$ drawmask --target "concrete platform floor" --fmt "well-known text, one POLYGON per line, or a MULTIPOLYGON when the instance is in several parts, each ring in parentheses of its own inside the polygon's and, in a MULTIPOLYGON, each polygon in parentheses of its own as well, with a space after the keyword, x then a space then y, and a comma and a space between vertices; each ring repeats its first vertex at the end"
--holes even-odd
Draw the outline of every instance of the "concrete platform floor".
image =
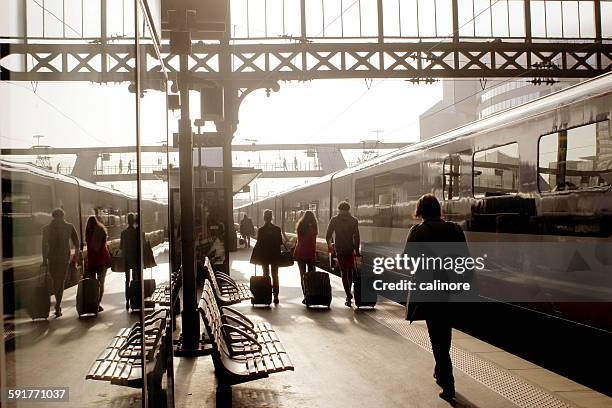
MULTIPOLYGON (((403 306, 381 299, 375 310, 357 310, 344 307, 344 295, 340 279, 331 275, 333 298, 331 309, 308 309, 301 303, 302 297, 297 266, 280 269, 280 304, 269 308, 253 308, 247 301, 234 307, 253 318, 267 320, 274 326, 295 367, 295 371, 272 375, 268 378, 233 387, 231 398, 216 397, 213 365, 209 357, 175 360, 176 385, 175 390, 177 408, 207 407, 389 407, 449 407, 437 394, 438 389, 432 377, 433 360, 424 323, 409 324, 403 318, 403 306)), ((556 375, 461 332, 455 331, 453 353, 459 407, 612 407, 612 399, 556 375)), ((232 255, 231 275, 237 280, 247 281, 255 268, 248 263, 250 251, 243 249, 232 255)))
MULTIPOLYGON (((273 375, 268 378, 233 387, 230 400, 227 396, 217 396, 213 365, 210 357, 190 358, 174 358, 176 407, 343 407, 449 407, 437 395, 437 388, 432 378, 433 362, 424 325, 418 323, 410 325, 402 319, 403 307, 390 302, 379 302, 375 310, 354 310, 345 307, 340 279, 331 275, 334 298, 331 310, 309 310, 303 305, 297 267, 280 269, 280 304, 267 309, 253 308, 246 302, 235 307, 255 319, 266 319, 274 325, 295 366, 295 371, 273 375)), ((19 386, 70 387, 70 402, 59 404, 22 404, 18 406, 99 407, 125 408, 141 406, 140 390, 84 379, 91 364, 120 328, 129 326, 138 319, 138 314, 126 312, 124 305, 124 275, 108 271, 103 304, 106 310, 94 319, 78 319, 75 310, 76 288, 66 290, 63 304, 64 316, 40 324, 36 336, 28 341, 19 340, 15 350, 7 353, 7 372, 10 383, 19 386)), ((459 407, 612 407, 611 399, 460 332, 455 332, 453 351, 459 407)), ((246 282, 253 271, 247 249, 232 254, 232 277, 246 282)), ((161 247, 157 252, 158 266, 152 271, 158 283, 168 280, 168 267, 161 247)))
MULTIPOLYGON (((35 403, 29 404, 19 403, 19 407, 34 407, 39 408, 47 406, 84 408, 89 407, 106 407, 123 408, 141 406, 141 390, 137 389, 112 385, 108 382, 102 381, 85 380, 85 376, 96 358, 104 349, 121 328, 130 326, 139 319, 139 313, 126 311, 125 306, 124 286, 125 278, 124 273, 114 273, 108 270, 106 278, 105 292, 101 305, 106 309, 95 317, 79 319, 76 310, 76 286, 65 290, 62 305, 63 316, 57 318, 53 317, 54 305, 54 296, 51 297, 51 313, 48 321, 36 321, 37 329, 26 338, 18 339, 13 350, 7 352, 7 377, 9 386, 22 387, 69 387, 69 403, 35 403)), ((158 266, 145 271, 145 278, 150 278, 150 272, 157 282, 165 282, 169 280, 167 257, 167 245, 155 248, 155 254, 158 266)), ((31 325, 27 314, 16 321, 19 324, 31 325)))

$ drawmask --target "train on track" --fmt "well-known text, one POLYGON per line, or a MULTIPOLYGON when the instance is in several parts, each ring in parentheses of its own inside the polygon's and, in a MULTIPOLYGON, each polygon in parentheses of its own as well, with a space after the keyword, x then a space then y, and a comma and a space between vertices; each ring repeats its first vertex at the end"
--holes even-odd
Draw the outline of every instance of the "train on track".
POLYGON ((339 202, 345 200, 350 203, 353 215, 358 218, 362 243, 363 267, 370 267, 374 257, 389 257, 402 252, 409 228, 418 221, 411 216, 418 198, 425 193, 434 193, 441 202, 445 218, 461 225, 470 244, 494 245, 498 254, 506 252, 506 265, 476 274, 480 297, 489 301, 505 303, 612 333, 612 190, 612 136, 611 125, 612 101, 612 72, 516 107, 506 110, 456 129, 358 165, 323 177, 309 184, 235 208, 234 217, 238 223, 245 213, 258 225, 263 225, 262 212, 269 208, 289 241, 295 237, 295 224, 302 211, 309 209, 315 212, 320 224, 317 251, 321 266, 330 265, 324 237, 327 225, 339 202), (597 265, 590 264, 591 259, 582 259, 587 265, 564 259, 560 271, 556 262, 565 257, 560 248, 574 248, 593 249, 597 265), (551 248, 552 253, 538 248, 551 248), (518 248, 527 249, 513 253, 518 248))
MULTIPOLYGON (((28 289, 39 274, 41 262, 42 228, 50 222, 52 209, 61 208, 65 211, 65 219, 74 225, 79 233, 80 242, 84 241, 86 221, 90 216, 95 215, 102 220, 108 230, 108 241, 112 252, 117 251, 120 233, 127 225, 127 213, 137 213, 137 198, 127 194, 73 177, 60 174, 29 164, 0 159, 2 207, 1 225, 2 233, 2 276, 4 313, 10 314, 24 306, 23 301, 27 296, 28 289)), ((141 200, 140 224, 153 246, 165 239, 168 216, 167 204, 152 200, 141 200)), ((73 263, 66 278, 65 287, 69 287, 77 283, 83 268, 73 263)))

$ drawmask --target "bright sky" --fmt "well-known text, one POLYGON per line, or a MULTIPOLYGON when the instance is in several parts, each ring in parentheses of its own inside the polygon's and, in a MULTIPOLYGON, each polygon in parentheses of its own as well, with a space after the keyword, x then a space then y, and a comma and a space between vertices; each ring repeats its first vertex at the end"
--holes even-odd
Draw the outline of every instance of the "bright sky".
MULTIPOLYGON (((254 92, 245 99, 240 112, 240 122, 234 143, 250 143, 247 139, 256 139, 259 143, 346 142, 378 138, 382 141, 414 141, 418 139, 418 116, 441 97, 440 85, 416 86, 401 80, 380 80, 367 84, 362 80, 321 80, 302 83, 282 83, 280 91, 267 97, 264 90, 254 92)), ((128 146, 135 144, 134 94, 128 93, 127 84, 103 85, 83 83, 39 83, 0 83, 0 139, 3 147, 28 147, 35 144, 34 135, 43 135, 42 144, 60 147, 113 145, 128 146)), ((158 144, 164 137, 164 113, 161 93, 149 91, 143 101, 143 119, 142 124, 143 144, 158 144)), ((170 115, 170 128, 176 128, 177 115, 170 115)), ((195 103, 192 110, 194 119, 199 109, 195 103)))
MULTIPOLYGON (((418 116, 441 98, 440 85, 416 86, 401 80, 390 79, 367 82, 363 80, 322 80, 303 83, 281 83, 281 90, 268 98, 262 89, 247 97, 240 111, 240 122, 234 142, 243 143, 255 140, 260 143, 344 142, 378 138, 382 141, 414 141, 418 139, 418 116)), ((28 147, 34 144, 33 135, 44 135, 40 143, 57 147, 74 146, 135 145, 135 96, 127 91, 127 84, 104 85, 85 83, 0 83, 0 142, 3 146, 28 147)), ((376 0, 325 0, 321 2, 308 2, 306 13, 307 36, 319 38, 333 36, 372 36, 376 34, 376 0)), ((384 34, 388 36, 449 36, 452 32, 450 0, 384 0, 384 34)), ((299 0, 272 2, 261 0, 232 0, 232 32, 237 37, 299 35, 299 0)), ((72 3, 60 1, 43 3, 28 0, 28 36, 56 36, 64 33, 73 38, 99 36, 100 11, 93 2, 84 8, 62 6, 72 3)), ((523 36, 522 0, 458 0, 460 36, 523 36)), ((535 36, 559 35, 590 37, 593 33, 593 6, 591 1, 532 2, 532 26, 535 36)), ((142 144, 159 144, 166 136, 163 96, 160 92, 148 92, 142 102, 142 144)), ((108 35, 113 36, 131 36, 133 16, 130 2, 109 1, 108 6, 108 35)), ((16 35, 20 34, 17 0, 0 3, 0 35, 16 35)), ((602 4, 602 21, 608 21, 612 14, 612 2, 605 0, 602 4)), ((193 94, 192 119, 198 118, 197 99, 193 94)), ((170 115, 170 133, 176 130, 176 115, 170 115)), ((610 35, 610 25, 604 25, 604 36, 610 35)), ((262 181, 259 192, 265 191, 267 181, 262 181)), ((147 157, 152 163, 158 160, 154 157, 147 157)), ((290 160, 296 155, 289 152, 290 160)))

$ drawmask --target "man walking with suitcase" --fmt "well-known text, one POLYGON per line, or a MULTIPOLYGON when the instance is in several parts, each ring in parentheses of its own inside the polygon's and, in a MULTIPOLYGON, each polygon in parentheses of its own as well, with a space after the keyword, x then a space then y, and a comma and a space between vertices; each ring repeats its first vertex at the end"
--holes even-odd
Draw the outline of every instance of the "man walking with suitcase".
POLYGON ((351 290, 355 265, 355 257, 360 257, 359 249, 360 247, 360 238, 358 224, 358 220, 350 214, 350 206, 348 202, 344 201, 338 204, 339 213, 331 219, 327 229, 326 238, 330 254, 335 251, 341 272, 342 280, 346 296, 345 306, 351 307, 352 296, 351 290), (332 236, 333 238, 333 247, 332 244, 332 236))
POLYGON ((280 255, 280 248, 283 243, 281 229, 272 223, 273 213, 268 209, 264 211, 264 225, 257 230, 257 242, 253 251, 253 263, 262 265, 264 276, 271 276, 272 280, 272 288, 275 305, 279 303, 278 295, 279 291, 278 270, 279 268, 278 263, 280 255))
POLYGON ((240 233, 242 237, 245 241, 245 248, 250 248, 250 238, 255 232, 254 226, 252 220, 245 213, 244 216, 240 223, 240 233))
POLYGON ((70 246, 70 240, 75 248, 77 259, 81 258, 80 247, 80 243, 77 232, 74 226, 64 220, 65 213, 60 207, 52 212, 52 220, 48 225, 43 228, 42 239, 42 245, 43 265, 48 266, 49 274, 53 281, 53 288, 56 301, 55 308, 55 316, 58 317, 62 316, 61 305, 64 288, 64 283, 69 266, 71 253, 70 246))
MULTIPOLYGON (((130 309, 130 280, 133 279, 140 282, 140 275, 138 239, 138 232, 136 227, 135 229, 136 218, 133 213, 129 213, 127 217, 128 226, 122 232, 120 238, 120 245, 121 253, 125 266, 125 289, 126 309, 130 309)), ((132 305, 133 309, 138 305, 132 305)))

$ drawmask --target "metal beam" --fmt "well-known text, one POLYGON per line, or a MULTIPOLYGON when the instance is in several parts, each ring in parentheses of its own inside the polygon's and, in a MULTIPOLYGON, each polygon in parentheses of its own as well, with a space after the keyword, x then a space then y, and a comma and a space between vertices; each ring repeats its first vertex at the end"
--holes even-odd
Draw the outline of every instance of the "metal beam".
MULTIPOLYGON (((335 148, 341 150, 382 149, 399 149, 412 143, 389 143, 381 142, 377 143, 373 142, 356 142, 354 143, 331 143, 309 144, 242 144, 232 145, 233 152, 274 151, 291 151, 306 150, 320 148, 335 148)), ((0 149, 0 155, 6 156, 10 155, 19 156, 37 155, 41 154, 50 155, 69 155, 87 152, 119 154, 135 153, 134 146, 116 146, 114 147, 62 147, 56 148, 52 147, 38 148, 4 148, 0 149)), ((146 153, 166 153, 166 146, 141 146, 141 152, 146 153)), ((169 152, 178 152, 177 148, 168 147, 169 152)))
MULTIPOLYGON (((191 83, 197 85, 204 81, 234 81, 238 87, 242 82, 295 80, 358 78, 490 78, 523 76, 530 77, 582 78, 600 75, 612 69, 612 43, 528 43, 495 41, 491 42, 389 43, 341 43, 233 44, 229 45, 209 44, 193 44, 193 51, 189 57, 194 62, 189 70, 191 83), (233 62, 230 73, 221 73, 218 62, 223 52, 230 53, 233 62), (538 67, 551 61, 557 68, 544 70, 538 67)), ((13 55, 22 55, 35 62, 27 72, 5 69, 13 81, 68 81, 121 82, 134 80, 134 45, 118 44, 104 46, 100 44, 12 44, 2 48, 2 60, 13 55), (109 61, 106 71, 102 71, 95 62, 105 52, 109 61)), ((170 54, 169 46, 162 49, 165 63, 172 79, 176 78, 179 68, 177 55, 170 54)), ((149 78, 155 79, 161 67, 151 57, 146 68, 149 78)), ((155 55, 152 46, 143 45, 143 52, 155 55)))

